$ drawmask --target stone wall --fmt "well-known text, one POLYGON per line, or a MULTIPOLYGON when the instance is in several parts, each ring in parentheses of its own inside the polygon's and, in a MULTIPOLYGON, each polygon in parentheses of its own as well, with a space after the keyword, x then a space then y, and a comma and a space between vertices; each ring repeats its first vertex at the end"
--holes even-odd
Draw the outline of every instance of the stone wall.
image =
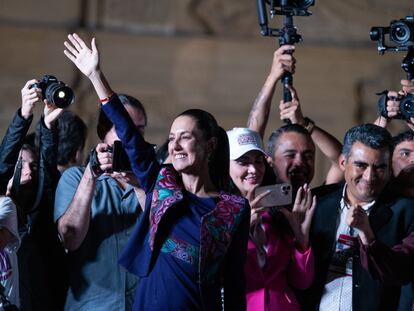
MULTIPOLYGON (((45 73, 54 74, 74 88, 76 93, 76 102, 70 109, 80 114, 90 128, 88 148, 96 143, 95 126, 97 99, 88 81, 79 74, 63 53, 63 42, 69 32, 78 31, 86 38, 96 37, 102 56, 103 69, 115 90, 133 95, 141 99, 148 111, 149 121, 147 140, 159 144, 166 138, 170 123, 178 112, 191 107, 199 107, 211 111, 226 129, 245 125, 250 108, 269 70, 273 52, 277 45, 276 39, 260 37, 254 1, 204 0, 145 0, 43 1, 0 1, 0 36, 2 40, 0 52, 0 98, 2 105, 0 116, 0 132, 2 136, 14 112, 20 106, 20 90, 27 80, 40 77, 45 73)), ((375 43, 370 41, 368 33, 371 25, 387 26, 392 19, 406 17, 412 9, 412 1, 360 0, 337 1, 317 0, 311 17, 297 17, 294 21, 305 40, 298 47, 295 55, 298 60, 294 83, 299 93, 304 112, 319 125, 341 139, 346 129, 359 122, 374 120, 376 113, 376 91, 396 88, 404 74, 400 67, 402 53, 389 53, 382 57, 377 54, 375 43)), ((280 126, 277 108, 281 92, 280 85, 276 92, 269 129, 280 126)), ((316 184, 321 182, 329 163, 318 155, 316 184)), ((275 27, 280 25, 280 17, 272 22, 275 27)))

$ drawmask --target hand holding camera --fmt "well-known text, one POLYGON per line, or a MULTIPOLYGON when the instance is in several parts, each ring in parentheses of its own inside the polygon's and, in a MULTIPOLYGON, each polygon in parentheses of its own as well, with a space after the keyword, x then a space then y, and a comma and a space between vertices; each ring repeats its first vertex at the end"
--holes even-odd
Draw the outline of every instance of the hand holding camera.
POLYGON ((381 116, 388 119, 400 119, 412 123, 411 119, 414 119, 414 82, 410 80, 403 79, 401 81, 402 89, 398 93, 394 91, 384 91, 377 95, 381 95, 378 101, 378 110, 381 116))
POLYGON ((27 81, 21 91, 22 101, 21 113, 23 118, 27 119, 31 117, 36 103, 42 101, 42 96, 41 89, 37 87, 32 87, 39 81, 35 79, 31 80, 27 81))
POLYGON ((72 90, 54 77, 50 76, 44 76, 40 82, 38 80, 34 79, 27 81, 21 91, 22 101, 21 113, 23 118, 27 119, 32 116, 34 107, 37 102, 44 102, 44 121, 47 128, 51 129, 53 123, 61 113, 62 109, 56 107, 60 107, 64 99, 67 99, 70 94, 70 101, 65 104, 70 104, 73 100, 73 94, 72 90), (58 82, 49 81, 49 77, 51 77, 58 82), (54 100, 56 96, 59 100, 54 100))
POLYGON ((89 160, 91 161, 93 167, 92 168, 97 176, 101 173, 105 173, 112 174, 113 172, 117 172, 128 173, 132 171, 129 159, 127 155, 122 146, 121 141, 115 140, 112 146, 105 143, 99 143, 96 147, 94 151, 90 156, 94 158, 89 160))

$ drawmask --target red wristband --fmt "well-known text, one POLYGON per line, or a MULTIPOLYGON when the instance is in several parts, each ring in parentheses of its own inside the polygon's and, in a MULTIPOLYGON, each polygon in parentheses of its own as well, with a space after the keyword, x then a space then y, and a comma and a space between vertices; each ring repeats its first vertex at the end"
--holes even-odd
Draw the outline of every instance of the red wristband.
POLYGON ((108 101, 116 94, 112 92, 108 97, 101 99, 100 100, 101 103, 103 104, 108 102, 108 101))

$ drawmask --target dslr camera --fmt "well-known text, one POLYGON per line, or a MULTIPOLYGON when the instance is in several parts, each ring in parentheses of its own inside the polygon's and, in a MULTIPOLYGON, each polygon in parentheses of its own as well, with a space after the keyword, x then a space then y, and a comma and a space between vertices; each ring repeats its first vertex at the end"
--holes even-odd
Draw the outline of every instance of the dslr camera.
MULTIPOLYGON (((407 54, 401 63, 401 67, 407 74, 407 79, 411 80, 414 79, 414 15, 397 20, 393 20, 388 27, 372 27, 370 33, 371 40, 378 41, 377 48, 380 55, 383 55, 387 51, 406 51, 407 54), (396 44, 393 46, 387 45, 385 42, 385 35, 389 34, 389 41, 396 44)), ((407 120, 414 117, 414 95, 410 94, 406 96, 400 96, 396 98, 400 103, 400 114, 393 118, 407 120)), ((377 94, 381 96, 378 102, 378 108, 380 113, 383 117, 387 117, 386 103, 390 98, 387 97, 387 91, 377 94)))
POLYGON ((403 96, 399 96, 396 98, 389 98, 387 95, 388 91, 384 91, 377 95, 381 95, 378 101, 378 110, 381 116, 388 118, 387 105, 387 101, 393 99, 399 101, 399 114, 392 118, 394 119, 399 119, 403 120, 408 121, 412 118, 414 118, 414 95, 410 94, 403 96))
POLYGON ((32 85, 32 87, 36 87, 41 89, 43 99, 47 99, 47 101, 53 104, 59 108, 66 108, 74 102, 74 93, 72 89, 63 82, 58 80, 55 76, 49 75, 44 75, 39 82, 32 85))
POLYGON ((378 41, 378 50, 382 55, 386 50, 401 51, 406 51, 410 48, 414 48, 414 16, 408 16, 404 18, 399 20, 392 20, 389 27, 372 27, 370 33, 370 37, 372 41, 378 41), (389 33, 389 40, 398 45, 396 47, 390 47, 385 45, 385 35, 389 33))

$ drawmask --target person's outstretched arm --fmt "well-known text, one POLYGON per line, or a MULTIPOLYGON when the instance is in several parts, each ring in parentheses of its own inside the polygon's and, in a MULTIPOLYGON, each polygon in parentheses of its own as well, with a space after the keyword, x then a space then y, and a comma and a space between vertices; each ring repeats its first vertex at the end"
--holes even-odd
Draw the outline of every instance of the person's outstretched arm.
POLYGON ((284 45, 274 52, 273 60, 270 72, 261 90, 255 100, 252 109, 251 109, 247 123, 247 127, 259 133, 263 139, 266 127, 268 122, 273 95, 278 81, 279 81, 285 72, 289 72, 294 73, 295 58, 290 54, 285 54, 286 51, 294 51, 295 47, 292 45, 284 45))
POLYGON ((128 113, 116 94, 112 90, 100 67, 100 60, 95 38, 92 39, 90 49, 85 43, 77 34, 68 35, 69 42, 65 41, 66 50, 64 52, 67 57, 75 64, 82 73, 90 79, 102 104, 102 109, 115 126, 117 134, 121 140, 124 148, 127 153, 134 173, 139 180, 141 186, 145 192, 150 191, 156 179, 157 174, 159 170, 159 165, 155 157, 155 152, 153 146, 145 141, 141 134, 136 129, 128 113))
POLYGON ((27 81, 21 91, 22 102, 21 107, 16 113, 8 128, 0 146, 0 194, 5 194, 7 189, 8 182, 13 175, 15 166, 18 159, 19 153, 23 145, 25 137, 31 125, 33 117, 33 110, 35 106, 41 99, 41 90, 31 86, 38 81, 35 79, 27 81))
POLYGON ((316 125, 309 118, 305 118, 302 113, 299 99, 296 91, 292 86, 291 88, 292 102, 285 103, 281 100, 279 105, 280 113, 280 120, 288 119, 291 123, 300 125, 307 129, 312 139, 316 145, 326 157, 330 160, 331 164, 330 172, 327 176, 325 183, 328 184, 339 182, 343 179, 343 175, 340 170, 338 161, 342 150, 342 145, 335 137, 316 125))

